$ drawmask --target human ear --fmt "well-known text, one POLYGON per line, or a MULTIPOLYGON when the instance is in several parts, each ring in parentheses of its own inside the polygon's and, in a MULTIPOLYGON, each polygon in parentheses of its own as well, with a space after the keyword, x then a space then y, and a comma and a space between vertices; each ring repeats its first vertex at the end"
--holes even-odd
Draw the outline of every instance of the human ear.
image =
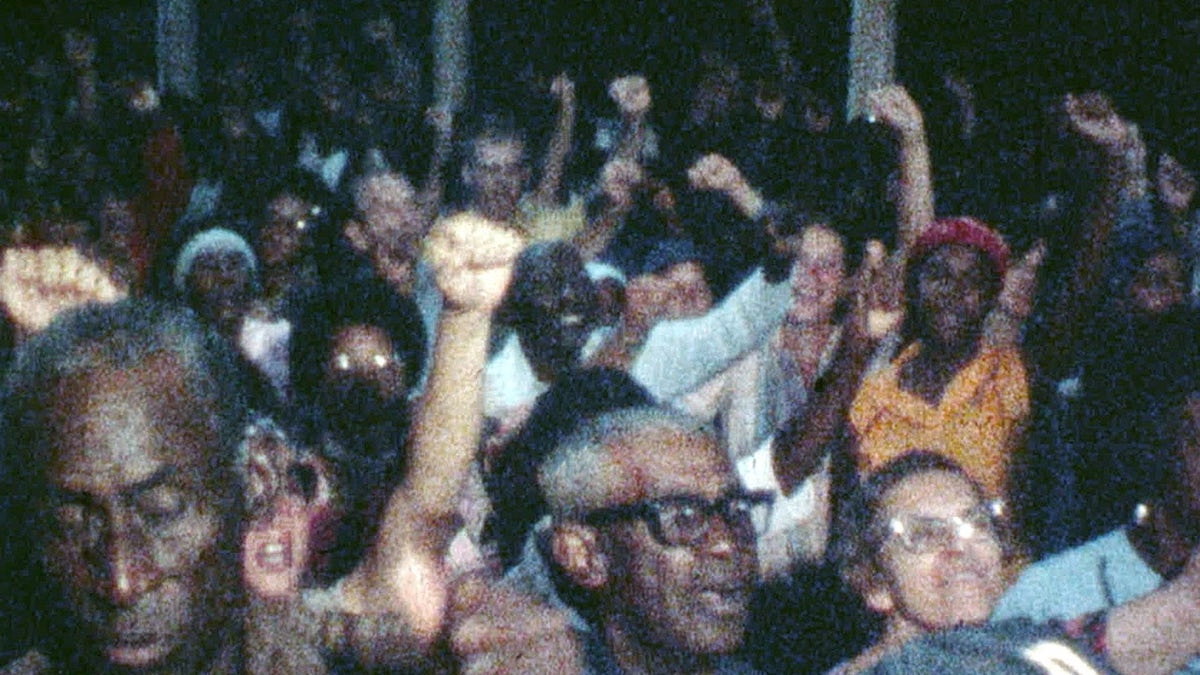
POLYGON ((891 613, 895 608, 895 601, 890 590, 885 584, 879 583, 873 583, 863 594, 863 600, 867 607, 874 613, 885 616, 891 613))
POLYGON ((556 563, 576 584, 588 589, 597 589, 606 584, 609 576, 607 555, 600 548, 596 530, 586 525, 575 523, 556 524, 551 536, 551 552, 556 563))
POLYGON ((366 252, 369 248, 370 243, 364 230, 364 224, 354 218, 344 226, 343 233, 344 236, 354 249, 360 252, 366 252))

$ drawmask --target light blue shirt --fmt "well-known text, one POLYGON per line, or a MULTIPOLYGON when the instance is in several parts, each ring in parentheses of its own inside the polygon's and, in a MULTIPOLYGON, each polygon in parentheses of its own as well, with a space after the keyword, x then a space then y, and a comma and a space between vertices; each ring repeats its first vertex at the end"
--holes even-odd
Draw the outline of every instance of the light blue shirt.
MULTIPOLYGON (((993 621, 1023 617, 1042 623, 1052 619, 1067 620, 1083 615, 1110 609, 1156 590, 1163 582, 1163 578, 1145 563, 1130 542, 1125 527, 1112 532, 1028 566, 1000 600, 991 616, 993 621)), ((1193 659, 1186 668, 1176 672, 1183 675, 1200 674, 1200 659, 1193 659)))

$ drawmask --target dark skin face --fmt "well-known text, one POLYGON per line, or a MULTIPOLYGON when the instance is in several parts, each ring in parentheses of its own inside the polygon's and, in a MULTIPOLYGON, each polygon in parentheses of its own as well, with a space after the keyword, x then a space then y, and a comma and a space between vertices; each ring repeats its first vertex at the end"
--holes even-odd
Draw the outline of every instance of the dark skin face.
POLYGON ((237 483, 229 472, 214 471, 212 459, 220 444, 208 413, 212 407, 184 388, 185 374, 173 357, 160 354, 129 370, 97 369, 58 385, 51 393, 53 404, 42 437, 48 460, 46 477, 49 490, 42 509, 44 565, 68 611, 61 635, 71 635, 63 657, 75 672, 131 671, 153 673, 196 673, 214 660, 237 622, 239 602, 236 549, 237 483))
MULTIPOLYGON (((751 589, 758 572, 753 541, 743 541, 717 516, 708 535, 694 547, 665 546, 654 538, 647 524, 640 520, 616 523, 600 532, 608 561, 608 614, 605 627, 611 645, 621 658, 644 664, 659 658, 703 657, 735 651, 743 639, 751 589)), ((622 458, 623 472, 628 478, 616 503, 634 503, 642 500, 684 495, 715 499, 737 487, 725 454, 712 436, 663 428, 649 429, 616 442, 615 455, 622 458)))
POLYGON ((970 246, 959 244, 947 244, 937 248, 920 262, 916 272, 916 297, 910 300, 908 308, 916 314, 917 336, 923 346, 917 357, 907 362, 900 372, 900 385, 931 402, 936 402, 959 369, 971 360, 978 351, 983 333, 984 321, 994 306, 998 290, 995 280, 995 271, 981 251, 970 246))
POLYGON ((500 221, 510 221, 514 216, 526 182, 530 175, 525 162, 523 142, 513 139, 486 139, 477 140, 474 145, 471 165, 464 176, 472 191, 474 209, 489 218, 500 221))
POLYGON ((316 225, 313 210, 316 205, 292 194, 284 193, 273 199, 267 207, 266 218, 260 237, 259 258, 268 270, 277 270, 297 265, 306 248, 310 245, 312 228, 316 225))
POLYGON ((227 336, 235 333, 238 323, 247 310, 252 296, 251 272, 247 260, 236 251, 226 250, 202 254, 196 258, 188 277, 189 305, 205 320, 216 326, 219 332, 227 336))
POLYGON ((517 330, 522 347, 540 378, 550 380, 576 365, 581 351, 598 319, 599 306, 596 290, 584 269, 582 261, 575 250, 563 247, 551 250, 531 268, 531 272, 514 280, 514 284, 521 284, 529 301, 518 320, 517 330))
POLYGON ((1178 307, 1183 303, 1186 292, 1184 277, 1184 265, 1177 254, 1164 252, 1147 258, 1141 265, 1130 284, 1128 300, 1131 306, 1132 313, 1147 316, 1160 315, 1178 307))
POLYGON ((352 325, 341 328, 334 336, 325 366, 325 378, 323 384, 326 410, 330 417, 345 423, 347 430, 364 431, 362 427, 389 422, 396 411, 396 406, 402 405, 407 391, 407 376, 404 362, 396 355, 393 343, 385 330, 377 326, 363 325, 352 325))

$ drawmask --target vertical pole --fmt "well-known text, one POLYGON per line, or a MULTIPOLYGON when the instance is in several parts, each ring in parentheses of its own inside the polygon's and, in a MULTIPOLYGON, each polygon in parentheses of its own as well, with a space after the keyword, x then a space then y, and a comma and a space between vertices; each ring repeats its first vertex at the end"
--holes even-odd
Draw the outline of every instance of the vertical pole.
POLYGON ((852 0, 852 17, 849 56, 850 61, 846 119, 852 120, 861 114, 865 108, 865 97, 873 90, 894 81, 895 64, 896 14, 897 0, 852 0))
POLYGON ((170 93, 188 98, 194 98, 198 95, 199 80, 197 50, 198 46, 198 19, 195 0, 156 0, 156 42, 157 86, 161 93, 170 93))
POLYGON ((466 100, 469 77, 470 43, 470 27, 469 0, 438 0, 435 9, 432 34, 434 63, 433 68, 433 108, 456 114, 461 109, 466 100))

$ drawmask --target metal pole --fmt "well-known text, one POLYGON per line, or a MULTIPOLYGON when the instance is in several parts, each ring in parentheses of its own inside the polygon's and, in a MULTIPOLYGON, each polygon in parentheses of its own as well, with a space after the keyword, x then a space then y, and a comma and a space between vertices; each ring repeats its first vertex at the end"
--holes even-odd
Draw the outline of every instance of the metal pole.
POLYGON ((852 0, 852 18, 849 56, 850 62, 846 117, 850 121, 861 114, 865 106, 865 98, 870 91, 894 81, 895 64, 896 12, 897 0, 852 0))
POLYGON ((157 0, 156 31, 157 87, 161 93, 170 93, 188 98, 196 98, 199 90, 199 79, 197 54, 198 42, 198 19, 195 0, 157 0))

